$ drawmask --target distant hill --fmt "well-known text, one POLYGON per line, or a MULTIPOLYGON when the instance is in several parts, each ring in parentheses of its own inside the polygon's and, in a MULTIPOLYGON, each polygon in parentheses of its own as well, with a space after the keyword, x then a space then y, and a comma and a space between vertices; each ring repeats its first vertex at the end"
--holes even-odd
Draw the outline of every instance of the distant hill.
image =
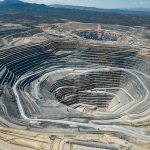
POLYGON ((0 2, 0 21, 9 22, 25 23, 29 24, 44 23, 51 23, 68 21, 76 21, 88 23, 97 23, 112 24, 116 24, 132 26, 139 25, 147 25, 147 27, 150 23, 150 20, 149 13, 141 12, 143 13, 130 13, 130 11, 123 10, 101 9, 82 7, 77 8, 79 9, 75 9, 75 6, 67 6, 70 8, 65 8, 66 6, 62 6, 58 7, 58 5, 51 5, 50 7, 46 5, 42 4, 34 4, 22 2, 18 0, 5 0, 4 2, 0 2))
POLYGON ((76 6, 68 5, 67 5, 53 4, 54 5, 49 5, 50 7, 59 8, 64 8, 73 9, 84 10, 91 11, 104 12, 110 12, 114 11, 114 12, 118 11, 119 12, 123 10, 121 10, 117 9, 119 10, 115 9, 105 9, 93 7, 76 6))
POLYGON ((129 9, 124 9, 124 10, 137 11, 150 12, 150 8, 133 8, 129 9))
POLYGON ((93 7, 87 7, 79 6, 65 5, 55 4, 53 5, 49 5, 50 7, 57 8, 63 8, 72 9, 85 10, 89 11, 104 12, 112 12, 116 13, 129 14, 133 14, 146 15, 150 15, 150 14, 146 12, 150 12, 150 8, 139 8, 123 9, 105 9, 93 7))
POLYGON ((0 3, 2 5, 6 5, 4 6, 13 5, 19 5, 23 4, 21 5, 26 4, 24 2, 17 0, 5 0, 1 2, 0 3))

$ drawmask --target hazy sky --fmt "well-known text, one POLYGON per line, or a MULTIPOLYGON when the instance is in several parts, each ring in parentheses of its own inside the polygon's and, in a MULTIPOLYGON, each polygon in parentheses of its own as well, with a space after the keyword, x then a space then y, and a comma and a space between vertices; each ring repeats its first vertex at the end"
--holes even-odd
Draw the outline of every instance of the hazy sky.
POLYGON ((52 4, 56 4, 73 5, 77 5, 93 7, 94 5, 94 7, 105 8, 137 8, 135 7, 142 8, 140 7, 150 8, 150 0, 23 0, 21 1, 36 3, 52 4))

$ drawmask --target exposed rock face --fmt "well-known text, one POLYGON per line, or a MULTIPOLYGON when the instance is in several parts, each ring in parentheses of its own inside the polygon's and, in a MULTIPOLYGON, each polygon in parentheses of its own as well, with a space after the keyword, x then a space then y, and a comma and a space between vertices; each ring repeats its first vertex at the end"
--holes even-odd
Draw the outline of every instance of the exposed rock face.
POLYGON ((30 27, 25 25, 1 24, 1 40, 2 46, 0 50, 0 125, 6 128, 0 128, 0 144, 6 147, 15 149, 17 145, 19 150, 35 150, 39 149, 46 150, 85 150, 108 149, 116 150, 121 149, 141 150, 149 149, 150 137, 149 132, 150 94, 150 67, 149 46, 144 43, 143 35, 143 30, 147 33, 146 29, 140 29, 125 27, 120 26, 114 30, 114 26, 102 25, 102 28, 97 31, 93 29, 97 25, 76 23, 71 27, 67 24, 40 25, 41 30, 37 27, 30 27), (91 40, 79 37, 75 33, 86 32, 91 33, 97 40, 91 40), (132 33, 127 33, 127 28, 132 33), (113 39, 116 35, 117 41, 113 39), (85 27, 87 30, 80 29, 85 27), (31 131, 39 131, 38 133, 31 131), (28 131, 22 131, 23 129, 28 131))
POLYGON ((105 135, 100 135, 86 134, 88 135, 80 134, 77 135, 73 134, 52 133, 47 133, 31 132, 27 131, 10 129, 4 128, 0 128, 0 142, 1 150, 17 150, 15 149, 24 150, 40 150, 38 149, 47 150, 53 150, 57 149, 62 150, 70 150, 74 149, 83 150, 96 150, 100 148, 110 148, 115 150, 119 149, 142 150, 149 150, 149 144, 144 145, 146 146, 141 145, 139 146, 135 145, 111 135, 103 134, 105 135))

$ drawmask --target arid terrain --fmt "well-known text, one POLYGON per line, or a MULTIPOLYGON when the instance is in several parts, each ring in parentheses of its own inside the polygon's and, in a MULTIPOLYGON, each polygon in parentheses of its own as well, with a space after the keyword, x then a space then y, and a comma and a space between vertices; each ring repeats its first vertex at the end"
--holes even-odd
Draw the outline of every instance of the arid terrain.
POLYGON ((150 28, 144 25, 138 26, 132 26, 98 23, 85 23, 68 20, 64 22, 50 23, 37 23, 33 25, 17 23, 12 23, 4 21, 0 23, 0 150, 150 150, 150 41, 149 43, 150 28))

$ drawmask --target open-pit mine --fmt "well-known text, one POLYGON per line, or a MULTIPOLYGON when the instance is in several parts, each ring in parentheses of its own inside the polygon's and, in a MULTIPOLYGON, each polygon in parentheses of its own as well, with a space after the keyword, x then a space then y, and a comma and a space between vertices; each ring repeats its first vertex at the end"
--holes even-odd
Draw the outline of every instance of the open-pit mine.
POLYGON ((150 44, 149 40, 150 28, 142 26, 128 27, 130 26, 73 22, 69 21, 65 23, 45 24, 39 24, 35 26, 28 26, 20 24, 1 23, 0 26, 0 149, 5 150, 101 150, 150 150, 150 51, 150 44))

